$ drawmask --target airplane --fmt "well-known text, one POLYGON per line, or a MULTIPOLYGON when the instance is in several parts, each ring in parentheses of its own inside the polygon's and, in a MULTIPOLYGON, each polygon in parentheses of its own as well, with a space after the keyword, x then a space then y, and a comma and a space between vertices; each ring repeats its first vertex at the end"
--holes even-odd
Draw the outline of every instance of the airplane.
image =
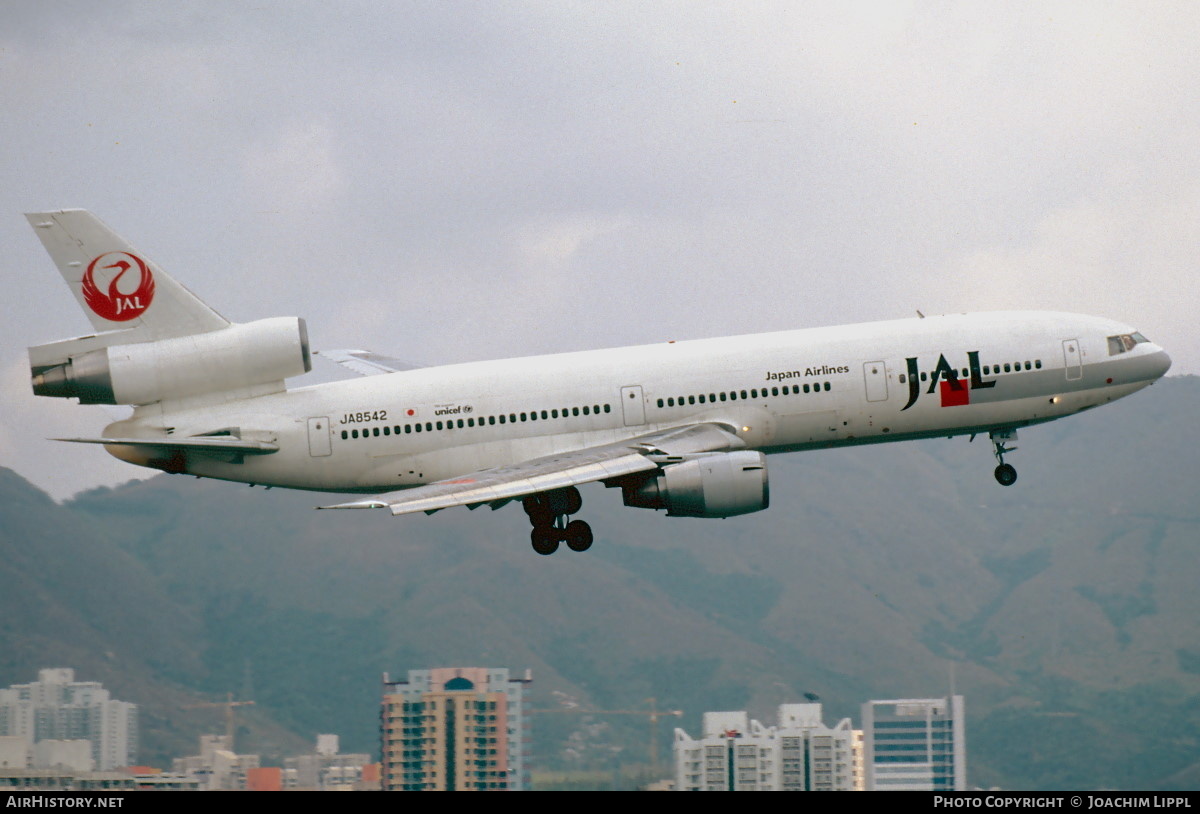
POLYGON ((580 486, 595 482, 619 490, 624 504, 684 517, 725 518, 764 510, 770 505, 766 454, 947 436, 989 435, 998 483, 1009 487, 1018 476, 1005 456, 1014 451, 1017 430, 1106 404, 1155 383, 1171 367, 1168 353, 1127 324, 1098 317, 1033 311, 962 314, 709 339, 421 368, 358 349, 323 353, 363 377, 289 389, 284 381, 311 371, 312 355, 304 319, 284 316, 239 324, 229 322, 84 209, 26 215, 90 321, 96 333, 29 348, 33 393, 91 404, 131 405, 132 416, 109 425, 100 437, 54 439, 102 446, 119 460, 164 471, 269 486, 378 496, 318 508, 386 508, 394 515, 521 503, 529 518, 534 551, 587 550, 594 540, 591 526, 579 518, 580 486))

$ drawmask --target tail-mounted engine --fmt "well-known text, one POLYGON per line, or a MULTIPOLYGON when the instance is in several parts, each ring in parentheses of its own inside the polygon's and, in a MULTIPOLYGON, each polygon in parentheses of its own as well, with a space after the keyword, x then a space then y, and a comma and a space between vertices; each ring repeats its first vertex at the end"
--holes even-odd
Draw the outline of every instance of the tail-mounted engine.
POLYGON ((721 518, 765 510, 769 504, 769 487, 765 456, 756 451, 739 451, 698 456, 666 467, 657 475, 639 483, 623 486, 624 505, 665 510, 669 516, 721 518))
POLYGON ((80 399, 83 404, 119 404, 138 405, 217 392, 236 391, 282 382, 285 378, 302 374, 311 370, 311 357, 304 319, 293 317, 280 317, 239 324, 204 333, 121 345, 120 331, 29 348, 33 389, 37 395, 80 399))

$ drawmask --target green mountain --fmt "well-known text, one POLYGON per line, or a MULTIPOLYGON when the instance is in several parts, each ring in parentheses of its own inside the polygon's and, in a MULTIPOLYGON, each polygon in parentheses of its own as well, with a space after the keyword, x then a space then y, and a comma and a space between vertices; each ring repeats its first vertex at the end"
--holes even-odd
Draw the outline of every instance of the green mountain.
MULTIPOLYGON (((344 749, 375 752, 380 673, 457 664, 533 669, 533 706, 556 709, 569 700, 599 710, 683 709, 656 730, 660 755, 668 754, 672 725, 698 735, 702 711, 739 708, 770 724, 776 705, 820 694, 829 720, 859 716, 858 704, 870 698, 966 695, 970 782, 1014 788, 1191 788, 1200 780, 1200 591, 1200 477, 1197 377, 1175 377, 1105 409, 1021 432, 1017 484, 1005 490, 992 480, 990 444, 956 439, 772 457, 770 511, 725 521, 677 519, 621 507, 618 494, 595 486, 584 489, 584 511, 598 537, 591 552, 538 557, 529 549, 527 522, 518 507, 392 519, 386 512, 313 512, 320 496, 163 476, 55 504, 9 472, 0 480, 0 685, 32 680, 37 667, 69 666, 143 706, 143 759, 158 763, 191 750, 196 733, 220 729, 219 711, 179 711, 194 700, 248 692, 257 703, 243 720, 239 750, 278 755, 324 731, 342 733, 344 749)), ((643 715, 540 713, 535 720, 535 757, 541 767, 611 769, 614 762, 644 762, 652 727, 643 715)))

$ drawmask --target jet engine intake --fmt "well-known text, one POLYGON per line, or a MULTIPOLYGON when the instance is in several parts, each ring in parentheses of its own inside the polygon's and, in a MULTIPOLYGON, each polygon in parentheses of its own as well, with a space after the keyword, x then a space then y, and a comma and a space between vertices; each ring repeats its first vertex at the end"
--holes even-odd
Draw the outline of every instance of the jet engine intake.
POLYGON ((769 504, 769 487, 765 456, 757 451, 738 451, 699 456, 664 468, 659 475, 623 488, 624 505, 665 510, 669 516, 723 518, 765 510, 769 504))
POLYGON ((294 317, 280 317, 233 325, 216 331, 154 341, 89 349, 81 339, 78 354, 71 353, 48 364, 36 364, 31 368, 33 390, 36 395, 79 398, 81 403, 142 405, 168 399, 235 390, 282 381, 287 377, 302 375, 311 369, 311 357, 304 319, 294 317))

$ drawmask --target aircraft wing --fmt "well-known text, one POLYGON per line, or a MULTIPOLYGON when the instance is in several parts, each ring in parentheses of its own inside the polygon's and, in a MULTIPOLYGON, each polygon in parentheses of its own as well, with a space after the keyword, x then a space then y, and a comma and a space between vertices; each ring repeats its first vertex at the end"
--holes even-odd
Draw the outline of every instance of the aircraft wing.
POLYGON ((682 460, 685 455, 743 448, 745 443, 726 427, 716 424, 698 424, 661 431, 615 443, 560 453, 519 463, 476 472, 388 495, 318 508, 336 509, 387 508, 395 515, 423 512, 430 513, 462 505, 474 509, 486 504, 496 509, 512 500, 532 494, 653 470, 682 460))
POLYGON ((360 349, 338 349, 334 350, 314 351, 318 355, 337 363, 360 375, 368 376, 417 369, 423 366, 360 349))

